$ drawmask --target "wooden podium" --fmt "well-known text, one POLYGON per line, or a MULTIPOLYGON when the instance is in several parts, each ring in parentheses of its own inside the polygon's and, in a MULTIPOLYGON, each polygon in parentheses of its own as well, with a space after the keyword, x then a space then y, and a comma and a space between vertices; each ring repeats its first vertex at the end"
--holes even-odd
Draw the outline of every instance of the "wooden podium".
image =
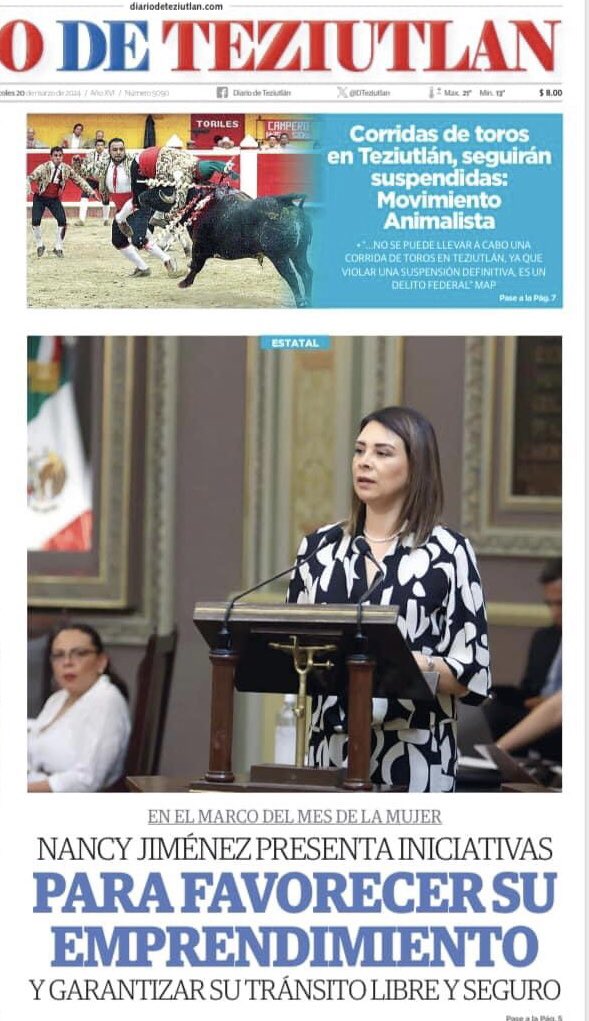
POLYGON ((373 697, 393 697, 432 702, 435 695, 418 667, 397 626, 397 607, 364 605, 360 614, 356 605, 284 604, 272 606, 246 603, 232 607, 229 619, 226 603, 196 604, 193 615, 193 622, 209 646, 212 669, 212 691, 209 762, 205 776, 191 784, 191 790, 259 791, 368 791, 376 789, 370 779, 370 739, 373 697), (272 765, 251 766, 249 778, 236 778, 232 768, 233 690, 268 693, 298 693, 301 673, 295 667, 294 648, 298 655, 312 648, 312 663, 308 672, 308 694, 325 693, 347 697, 348 733, 348 764, 346 769, 272 765))

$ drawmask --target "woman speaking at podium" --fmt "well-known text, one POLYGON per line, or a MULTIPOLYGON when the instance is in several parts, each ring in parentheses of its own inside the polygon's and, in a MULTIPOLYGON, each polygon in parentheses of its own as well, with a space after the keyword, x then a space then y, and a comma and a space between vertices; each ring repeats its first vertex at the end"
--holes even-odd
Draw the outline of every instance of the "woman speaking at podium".
MULTIPOLYGON (((443 494, 437 440, 431 423, 413 408, 392 406, 371 413, 361 421, 352 459, 353 496, 350 517, 341 541, 318 548, 317 555, 293 571, 287 601, 305 603, 357 603, 374 583, 368 602, 399 606, 398 626, 422 671, 439 674, 435 701, 422 703, 403 699, 373 699, 373 723, 371 737, 371 780, 378 784, 403 785, 413 792, 442 792, 454 790, 457 752, 456 698, 473 705, 484 701, 490 687, 488 639, 483 594, 474 554, 467 538, 441 524, 443 494)), ((313 766, 344 766, 347 760, 347 725, 345 700, 335 695, 316 695, 313 699, 308 763, 313 766)), ((304 538, 297 557, 307 557, 320 542, 327 526, 304 538)))

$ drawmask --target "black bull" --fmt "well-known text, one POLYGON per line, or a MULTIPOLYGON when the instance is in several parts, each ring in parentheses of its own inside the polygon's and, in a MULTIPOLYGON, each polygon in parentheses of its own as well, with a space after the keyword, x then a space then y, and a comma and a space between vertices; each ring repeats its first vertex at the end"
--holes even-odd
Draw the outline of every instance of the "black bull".
MULTIPOLYGON (((191 211, 198 201, 212 194, 210 201, 204 206, 193 224, 188 224, 192 241, 192 256, 188 275, 178 283, 181 288, 190 287, 208 259, 216 255, 228 260, 266 256, 289 285, 298 308, 308 306, 311 301, 312 271, 307 258, 307 252, 312 236, 311 220, 303 207, 304 195, 293 194, 253 199, 243 193, 227 187, 197 188, 189 190, 187 203, 191 202, 191 211)), ((127 221, 133 232, 133 241, 138 247, 144 243, 151 214, 156 211, 168 212, 175 193, 172 187, 156 188, 145 190, 139 197, 139 209, 130 216, 127 221)), ((192 213, 186 212, 179 222, 186 222, 192 213)))

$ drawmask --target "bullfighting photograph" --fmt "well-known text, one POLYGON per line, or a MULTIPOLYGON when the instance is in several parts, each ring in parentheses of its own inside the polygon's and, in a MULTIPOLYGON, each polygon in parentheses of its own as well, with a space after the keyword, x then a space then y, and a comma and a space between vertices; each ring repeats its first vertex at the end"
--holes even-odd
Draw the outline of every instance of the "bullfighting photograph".
POLYGON ((173 307, 304 307, 311 304, 313 222, 318 199, 314 182, 318 151, 312 115, 215 114, 82 114, 76 119, 67 114, 38 114, 27 118, 28 307, 110 308, 173 307))

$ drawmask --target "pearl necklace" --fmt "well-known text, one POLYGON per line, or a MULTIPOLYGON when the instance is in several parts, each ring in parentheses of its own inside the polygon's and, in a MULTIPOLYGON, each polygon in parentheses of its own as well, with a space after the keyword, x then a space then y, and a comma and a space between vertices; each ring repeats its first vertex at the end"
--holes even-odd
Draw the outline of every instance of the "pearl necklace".
POLYGON ((399 535, 399 530, 395 533, 388 537, 382 538, 376 538, 370 535, 365 531, 363 531, 363 535, 368 541, 376 543, 381 543, 390 542, 394 539, 399 535))

